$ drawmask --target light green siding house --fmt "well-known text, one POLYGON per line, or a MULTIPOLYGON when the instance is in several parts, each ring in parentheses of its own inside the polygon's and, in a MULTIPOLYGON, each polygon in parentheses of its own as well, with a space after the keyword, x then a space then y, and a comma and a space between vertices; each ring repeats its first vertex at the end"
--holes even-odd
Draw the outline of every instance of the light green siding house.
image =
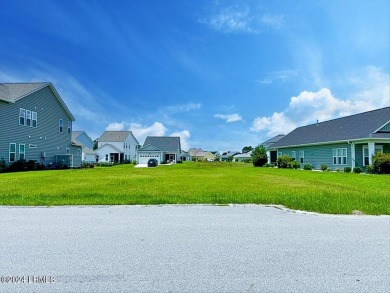
POLYGON ((297 128, 274 144, 273 149, 277 151, 278 157, 282 155, 289 155, 301 164, 311 164, 315 169, 319 169, 323 163, 332 169, 342 169, 347 166, 352 168, 357 167, 364 167, 372 163, 372 157, 377 151, 390 153, 390 107, 379 109, 345 117, 314 124, 297 128))

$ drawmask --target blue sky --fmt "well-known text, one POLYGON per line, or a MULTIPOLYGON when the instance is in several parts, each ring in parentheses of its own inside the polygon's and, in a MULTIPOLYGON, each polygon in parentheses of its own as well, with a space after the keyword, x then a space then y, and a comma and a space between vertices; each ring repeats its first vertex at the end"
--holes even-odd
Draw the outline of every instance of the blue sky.
POLYGON ((287 133, 296 127, 390 105, 390 39, 390 6, 387 0, 313 0, 231 1, 194 0, 94 1, 32 1, 2 0, 0 12, 0 82, 51 81, 76 118, 73 130, 85 130, 94 140, 105 130, 132 130, 142 145, 147 135, 180 135, 184 149, 200 147, 206 150, 240 150, 247 145, 254 146, 279 133, 287 133))

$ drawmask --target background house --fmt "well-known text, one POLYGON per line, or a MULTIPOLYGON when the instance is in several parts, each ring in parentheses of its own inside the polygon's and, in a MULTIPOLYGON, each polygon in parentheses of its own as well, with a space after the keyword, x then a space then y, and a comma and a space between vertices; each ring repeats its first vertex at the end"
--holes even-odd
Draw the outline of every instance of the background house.
POLYGON ((348 167, 364 167, 372 163, 372 157, 376 151, 390 153, 390 107, 385 108, 379 109, 345 117, 314 124, 297 128, 274 144, 273 146, 278 152, 278 156, 285 155, 290 156, 302 164, 311 164, 314 168, 319 169, 323 163, 333 169, 348 167))
POLYGON ((48 82, 40 82, 36 83, 0 83, 0 159, 8 165, 18 160, 31 160, 45 164, 45 165, 59 163, 72 167, 81 167, 81 148, 77 146, 72 146, 71 141, 72 123, 75 119, 62 99, 52 84, 48 82))
POLYGON ((221 157, 221 161, 228 161, 230 156, 231 157, 232 157, 237 154, 241 154, 240 153, 239 151, 225 151, 227 152, 222 152, 220 159, 221 157))
POLYGON ((136 150, 139 144, 137 140, 131 131, 105 131, 98 139, 98 148, 96 151, 98 158, 98 162, 117 163, 127 161, 131 161, 136 159, 136 150))
POLYGON ((252 151, 249 151, 251 152, 237 154, 233 156, 233 162, 240 162, 245 161, 252 160, 251 153, 252 155, 252 151))
POLYGON ((267 150, 267 155, 268 163, 271 164, 275 164, 277 159, 277 150, 273 147, 275 143, 276 143, 285 136, 284 134, 280 134, 276 136, 275 136, 268 140, 260 144, 260 145, 264 146, 267 150))
POLYGON ((177 162, 180 158, 181 152, 181 148, 180 137, 169 137, 163 136, 159 137, 155 136, 148 136, 145 141, 143 147, 137 150, 137 162, 141 164, 147 164, 148 160, 152 158, 157 159, 158 163, 167 162, 177 162))
POLYGON ((93 150, 93 140, 83 131, 72 131, 72 136, 71 141, 72 139, 72 145, 81 147, 81 151, 82 161, 85 162, 91 163, 96 162, 96 157, 97 153, 93 150))

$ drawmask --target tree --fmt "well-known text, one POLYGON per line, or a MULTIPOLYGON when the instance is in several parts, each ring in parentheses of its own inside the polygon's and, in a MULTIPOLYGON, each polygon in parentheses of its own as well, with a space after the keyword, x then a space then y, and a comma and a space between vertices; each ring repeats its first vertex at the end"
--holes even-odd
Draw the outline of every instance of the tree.
POLYGON ((242 153, 247 153, 253 150, 253 147, 251 146, 246 146, 242 149, 242 153))
POLYGON ((93 142, 93 150, 99 149, 98 148, 98 141, 96 138, 93 142))
POLYGON ((256 167, 260 167, 267 163, 268 159, 266 152, 266 148, 264 146, 260 145, 258 145, 252 152, 251 156, 253 161, 253 165, 256 167))

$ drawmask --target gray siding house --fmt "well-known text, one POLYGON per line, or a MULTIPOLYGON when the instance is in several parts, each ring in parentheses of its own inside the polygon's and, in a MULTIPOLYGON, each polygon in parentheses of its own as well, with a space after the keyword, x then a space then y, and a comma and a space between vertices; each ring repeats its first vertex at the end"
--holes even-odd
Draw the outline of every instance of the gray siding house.
POLYGON ((148 136, 145 141, 143 147, 137 150, 137 159, 138 163, 143 164, 147 164, 148 160, 152 158, 156 159, 160 163, 165 162, 169 163, 180 161, 181 149, 180 137, 165 137, 148 136))
POLYGON ((80 148, 71 144, 72 123, 75 119, 52 84, 47 82, 41 82, 39 83, 0 83, 0 160, 5 162, 8 165, 18 160, 31 160, 46 164, 44 165, 59 163, 65 164, 71 167, 81 167, 81 155, 78 155, 80 148))
POLYGON ((354 115, 305 126, 297 128, 271 146, 278 152, 278 156, 285 155, 290 156, 302 164, 311 164, 315 169, 319 169, 323 163, 332 169, 342 169, 347 166, 352 168, 357 167, 364 167, 372 163, 372 156, 377 152, 381 152, 390 153, 390 107, 383 108, 354 115))

